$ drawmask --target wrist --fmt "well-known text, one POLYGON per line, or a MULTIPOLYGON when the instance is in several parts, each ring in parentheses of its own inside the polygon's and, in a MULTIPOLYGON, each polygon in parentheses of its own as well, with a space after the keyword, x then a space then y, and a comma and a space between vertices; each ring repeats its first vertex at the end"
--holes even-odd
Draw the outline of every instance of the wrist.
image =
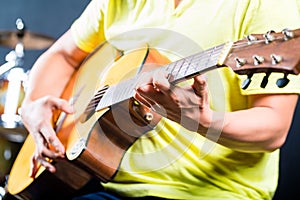
POLYGON ((203 114, 200 117, 200 125, 203 127, 199 127, 201 131, 206 130, 205 132, 208 132, 208 130, 212 130, 214 132, 222 132, 225 122, 225 113, 221 112, 216 112, 210 109, 209 110, 204 113, 206 113, 204 117, 203 114))

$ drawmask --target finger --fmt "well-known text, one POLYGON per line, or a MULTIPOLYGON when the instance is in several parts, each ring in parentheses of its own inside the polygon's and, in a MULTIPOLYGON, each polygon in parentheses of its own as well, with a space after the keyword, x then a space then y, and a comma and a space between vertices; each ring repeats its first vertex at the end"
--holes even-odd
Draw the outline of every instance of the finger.
POLYGON ((151 102, 148 101, 142 94, 142 92, 140 88, 138 89, 136 89, 136 94, 135 92, 134 98, 141 104, 147 107, 151 107, 151 102))
POLYGON ((141 74, 140 74, 136 84, 136 88, 138 88, 143 87, 148 85, 152 85, 154 89, 157 89, 156 84, 160 85, 161 84, 169 84, 168 81, 167 77, 170 74, 163 70, 155 70, 157 71, 145 72, 141 74))
POLYGON ((51 149, 50 149, 46 146, 45 146, 39 150, 40 154, 40 156, 49 158, 51 159, 64 158, 64 154, 63 154, 60 152, 54 151, 51 149))
POLYGON ((55 173, 56 172, 56 168, 51 164, 49 159, 44 157, 38 156, 37 157, 33 156, 32 159, 32 163, 31 170, 29 176, 33 178, 35 178, 41 167, 42 166, 47 170, 51 172, 51 173, 55 173))
POLYGON ((47 142, 41 134, 37 134, 35 135, 36 145, 36 157, 41 156, 43 157, 47 157, 53 159, 61 157, 65 157, 63 156, 65 155, 60 152, 55 151, 52 149, 50 149, 50 144, 48 143, 47 142))
MULTIPOLYGON (((58 152, 59 157, 63 157, 65 150, 64 146, 59 139, 56 134, 56 133, 52 127, 53 126, 49 123, 46 123, 40 130, 40 132, 43 136, 47 144, 52 146, 57 154, 58 152)), ((56 158, 56 154, 52 156, 55 156, 56 158)), ((49 156, 48 154, 47 156, 49 156)))
POLYGON ((31 178, 35 178, 40 167, 41 166, 37 161, 34 155, 33 157, 32 155, 31 164, 29 175, 31 178))
POLYGON ((139 74, 139 76, 137 80, 135 89, 148 85, 152 85, 153 79, 151 73, 147 72, 146 72, 139 74))
POLYGON ((46 101, 45 103, 50 105, 51 107, 55 107, 56 109, 63 110, 61 111, 68 113, 66 114, 70 114, 74 113, 74 109, 72 105, 67 101, 64 99, 59 98, 55 97, 46 97, 45 101, 46 101))
POLYGON ((40 155, 37 159, 37 162, 44 167, 49 171, 53 173, 56 172, 56 167, 55 169, 54 165, 52 165, 49 159, 44 157, 40 157, 40 155))
POLYGON ((151 99, 157 99, 161 96, 160 92, 167 92, 169 93, 171 86, 171 85, 169 82, 168 78, 170 75, 168 72, 160 70, 153 72, 150 74, 148 74, 152 76, 150 78, 148 77, 146 82, 137 86, 136 89, 138 92, 144 96, 147 96, 150 100, 150 97, 152 97, 151 99))
POLYGON ((154 109, 153 105, 157 105, 157 102, 155 100, 160 98, 158 92, 155 91, 153 87, 153 86, 148 85, 148 86, 141 87, 136 90, 136 94, 135 96, 136 100, 137 100, 142 104, 147 107, 155 111, 155 107, 154 109))
POLYGON ((202 105, 200 106, 203 106, 207 104, 209 100, 208 92, 207 83, 204 77, 202 76, 196 76, 194 79, 194 84, 192 86, 196 95, 200 97, 201 97, 202 101, 202 105))
POLYGON ((204 77, 200 75, 201 76, 198 76, 194 77, 193 89, 194 89, 197 94, 197 95, 201 96, 201 93, 202 95, 205 91, 206 93, 206 88, 207 86, 206 81, 204 77))
POLYGON ((172 86, 171 85, 169 81, 170 75, 168 72, 164 71, 159 71, 156 73, 155 74, 153 78, 153 86, 157 91, 164 92, 162 93, 168 92, 170 91, 172 86))
POLYGON ((47 158, 39 155, 38 151, 36 151, 36 153, 32 156, 31 161, 31 165, 29 175, 32 178, 36 178, 36 176, 39 171, 41 167, 42 166, 46 168, 49 171, 53 173, 57 170, 56 169, 50 162, 50 159, 47 158))

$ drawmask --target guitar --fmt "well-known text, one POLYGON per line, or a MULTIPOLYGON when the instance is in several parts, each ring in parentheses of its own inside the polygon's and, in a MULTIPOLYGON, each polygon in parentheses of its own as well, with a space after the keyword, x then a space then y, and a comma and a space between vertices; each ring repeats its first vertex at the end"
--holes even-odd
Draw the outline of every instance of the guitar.
POLYGON ((54 182, 49 194, 58 188, 57 183, 66 185, 67 189, 63 188, 63 193, 70 190, 78 190, 88 183, 93 177, 97 177, 100 181, 106 182, 112 179, 116 173, 126 150, 142 135, 154 127, 160 116, 154 113, 149 114, 149 110, 141 105, 133 99, 135 85, 137 80, 137 74, 141 71, 150 71, 146 67, 146 63, 159 63, 157 70, 164 69, 173 75, 172 83, 175 84, 211 70, 223 67, 228 67, 238 74, 248 76, 241 88, 246 89, 251 83, 251 78, 254 73, 265 73, 266 75, 260 86, 265 88, 268 83, 268 76, 273 72, 282 72, 282 77, 276 83, 278 87, 284 87, 289 83, 288 74, 299 74, 300 68, 300 57, 294 53, 300 51, 300 29, 291 31, 286 29, 279 33, 269 32, 265 34, 250 35, 244 39, 234 42, 225 43, 199 53, 171 63, 154 49, 150 48, 146 45, 121 56, 108 42, 103 44, 89 55, 79 70, 75 74, 65 89, 62 98, 69 99, 77 111, 71 115, 59 113, 54 125, 58 137, 66 148, 66 159, 52 161, 58 170, 53 175, 40 166, 35 178, 29 178, 31 158, 34 152, 35 144, 31 135, 28 136, 15 161, 10 173, 7 187, 10 194, 26 199, 34 199, 42 194, 37 192, 42 190, 32 188, 54 182), (152 120, 153 114, 157 120, 152 120), (46 180, 43 184, 37 183, 46 180), (49 181, 48 176, 52 176, 49 181))

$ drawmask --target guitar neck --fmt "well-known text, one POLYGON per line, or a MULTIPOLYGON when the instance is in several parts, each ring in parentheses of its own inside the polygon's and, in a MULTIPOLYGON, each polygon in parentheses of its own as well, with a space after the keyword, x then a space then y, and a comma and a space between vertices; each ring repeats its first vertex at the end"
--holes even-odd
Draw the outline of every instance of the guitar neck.
POLYGON ((217 68, 223 66, 223 62, 227 55, 230 51, 231 47, 231 43, 225 43, 207 50, 190 56, 169 64, 164 67, 164 68, 172 77, 171 81, 169 81, 173 84, 189 79, 195 76, 217 68))
MULTIPOLYGON (((196 54, 180 59, 177 61, 168 64, 157 69, 153 71, 152 70, 153 74, 156 70, 163 70, 168 71, 172 78, 170 82, 173 84, 189 79, 199 74, 212 70, 221 66, 223 66, 223 62, 229 52, 230 52, 232 43, 225 43, 196 54)), ((96 110, 100 110, 107 107, 129 99, 134 95, 137 84, 138 77, 134 77, 134 78, 126 80, 114 85, 108 87, 103 90, 99 91, 97 97, 101 100, 97 106, 96 110)))

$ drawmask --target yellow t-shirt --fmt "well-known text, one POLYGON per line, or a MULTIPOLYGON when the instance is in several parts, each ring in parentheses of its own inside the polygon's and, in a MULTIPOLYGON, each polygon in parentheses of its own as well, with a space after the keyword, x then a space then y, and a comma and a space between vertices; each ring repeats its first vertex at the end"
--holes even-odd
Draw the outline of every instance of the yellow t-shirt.
MULTIPOLYGON (((215 0, 183 0, 176 8, 173 0, 113 0, 109 1, 101 0, 93 0, 79 19, 72 26, 73 37, 78 47, 87 52, 92 52, 101 42, 108 41, 117 48, 125 51, 137 47, 142 43, 147 43, 151 47, 158 49, 172 60, 188 56, 198 51, 202 51, 225 42, 238 40, 249 34, 256 33, 265 33, 270 30, 280 31, 285 28, 295 29, 300 27, 300 19, 297 7, 297 2, 293 0, 279 0, 275 3, 271 0, 229 0, 225 1, 215 0)), ((128 150, 124 156, 118 172, 110 182, 102 184, 108 189, 125 196, 137 197, 142 196, 156 196, 174 199, 271 199, 277 186, 279 154, 279 150, 269 153, 245 153, 232 150, 203 137, 197 133, 186 130, 179 125, 167 119, 162 119, 153 130, 140 137, 128 150)), ((265 89, 259 87, 262 74, 254 75, 252 83, 247 90, 241 90, 240 85, 244 78, 237 75, 228 68, 223 68, 205 73, 208 82, 212 109, 219 111, 233 111, 247 108, 247 95, 258 93, 300 93, 300 76, 289 75, 290 82, 285 88, 278 88, 274 82, 283 74, 277 73, 272 73, 269 83, 265 89)))

